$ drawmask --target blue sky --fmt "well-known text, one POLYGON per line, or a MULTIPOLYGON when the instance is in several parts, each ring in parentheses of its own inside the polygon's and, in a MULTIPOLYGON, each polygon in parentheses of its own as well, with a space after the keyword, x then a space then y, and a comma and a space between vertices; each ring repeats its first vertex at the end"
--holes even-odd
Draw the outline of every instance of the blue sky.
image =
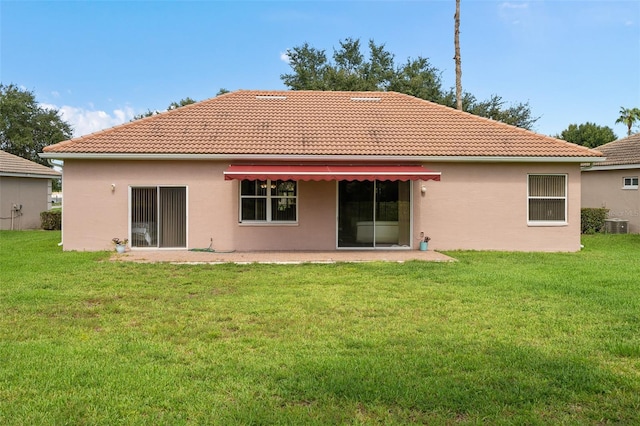
MULTIPOLYGON (((397 65, 422 55, 441 71, 445 88, 454 86, 453 37, 454 1, 109 1, 0 1, 0 79, 3 84, 13 83, 35 92, 38 102, 62 110, 65 119, 73 125, 77 136, 128 121, 133 115, 148 110, 164 110, 172 102, 188 96, 199 101, 212 97, 221 89, 286 89, 279 76, 290 71, 283 52, 305 42, 330 54, 346 37, 359 38, 365 45, 370 38, 394 54, 397 65)), ((533 130, 554 136, 573 123, 591 122, 613 128, 618 137, 626 136, 626 127, 614 124, 621 107, 640 107, 640 0, 606 1, 523 1, 461 0, 461 45, 463 89, 483 100, 496 93, 509 103, 529 102, 534 115, 541 117, 533 130)))

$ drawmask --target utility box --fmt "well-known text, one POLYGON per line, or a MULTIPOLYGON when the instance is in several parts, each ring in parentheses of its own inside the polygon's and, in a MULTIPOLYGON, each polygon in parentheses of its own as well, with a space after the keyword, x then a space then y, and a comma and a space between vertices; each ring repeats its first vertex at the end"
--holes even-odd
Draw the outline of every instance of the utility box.
POLYGON ((628 234, 628 220, 619 219, 617 218, 610 219, 605 219, 605 233, 612 234, 628 234))

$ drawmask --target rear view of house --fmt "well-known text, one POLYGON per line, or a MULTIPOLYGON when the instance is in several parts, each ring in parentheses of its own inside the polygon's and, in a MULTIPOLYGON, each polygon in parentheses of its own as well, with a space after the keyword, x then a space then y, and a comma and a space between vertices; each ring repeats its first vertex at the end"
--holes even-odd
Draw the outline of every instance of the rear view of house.
POLYGON ((608 143, 597 148, 606 156, 606 161, 594 164, 583 169, 582 182, 582 207, 598 208, 603 207, 609 209, 608 216, 612 221, 611 225, 618 225, 616 222, 624 226, 615 226, 614 232, 627 231, 631 233, 640 233, 640 194, 638 182, 640 175, 640 133, 608 143))
POLYGON ((417 249, 421 237, 428 235, 433 249, 479 249, 537 251, 574 251, 580 248, 580 163, 603 160, 599 152, 402 94, 388 92, 238 91, 45 148, 44 158, 64 159, 63 194, 63 241, 65 250, 100 250, 108 248, 113 237, 129 238, 132 249, 185 249, 211 247, 217 250, 270 250, 417 249))
POLYGON ((61 177, 60 173, 52 169, 0 150, 0 229, 7 230, 37 229, 41 227, 40 212, 48 210, 51 206, 51 196, 52 180, 61 177))

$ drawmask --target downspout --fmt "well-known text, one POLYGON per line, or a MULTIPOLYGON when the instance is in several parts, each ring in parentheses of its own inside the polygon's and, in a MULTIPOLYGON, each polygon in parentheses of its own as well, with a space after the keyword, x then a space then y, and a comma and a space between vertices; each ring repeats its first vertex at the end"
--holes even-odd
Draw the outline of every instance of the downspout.
MULTIPOLYGON (((61 187, 62 199, 60 204, 60 208, 62 212, 61 215, 61 224, 63 221, 62 215, 64 215, 64 211, 63 207, 64 201, 64 192, 63 175, 61 178, 61 187)), ((62 166, 60 164, 56 164, 54 159, 47 159, 48 164, 53 167, 60 167, 62 170, 62 166)), ((64 240, 63 236, 64 234, 64 230, 62 226, 61 227, 61 240, 58 244, 58 246, 63 246, 63 242, 64 240)), ((52 180, 50 180, 48 184, 52 185, 52 180)), ((61 163, 64 164, 64 162, 61 163)))

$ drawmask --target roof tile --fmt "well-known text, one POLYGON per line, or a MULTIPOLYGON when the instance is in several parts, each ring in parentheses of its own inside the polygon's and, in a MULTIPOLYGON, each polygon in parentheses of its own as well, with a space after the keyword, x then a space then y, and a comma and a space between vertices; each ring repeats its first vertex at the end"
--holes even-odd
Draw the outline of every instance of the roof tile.
POLYGON ((0 174, 13 174, 36 175, 49 175, 53 177, 61 176, 61 173, 53 169, 12 154, 8 153, 4 151, 0 151, 0 174))
POLYGON ((213 154, 326 155, 430 156, 598 157, 601 153, 580 146, 396 92, 266 91, 239 91, 226 94, 187 106, 47 147, 45 153, 213 154))
POLYGON ((601 152, 607 157, 606 161, 594 164, 594 167, 601 166, 623 165, 632 164, 640 164, 640 133, 635 134, 600 146, 595 149, 601 152))

